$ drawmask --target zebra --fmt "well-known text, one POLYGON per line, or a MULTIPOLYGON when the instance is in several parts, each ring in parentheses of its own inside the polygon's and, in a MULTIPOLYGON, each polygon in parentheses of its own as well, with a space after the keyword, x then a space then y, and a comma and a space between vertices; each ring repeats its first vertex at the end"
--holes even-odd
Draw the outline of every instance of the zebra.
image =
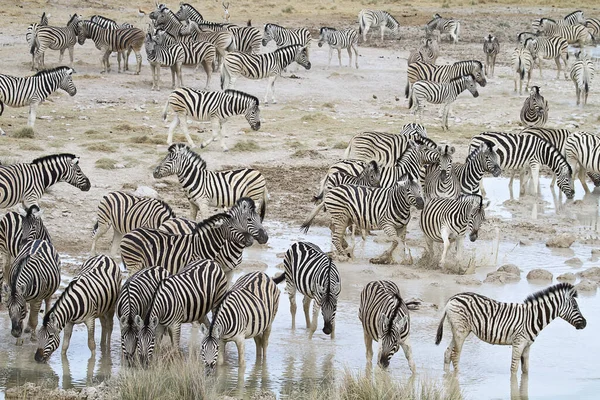
POLYGON ((485 87, 487 83, 484 72, 484 68, 481 62, 476 60, 468 60, 466 61, 461 61, 448 65, 436 65, 420 62, 416 62, 408 65, 407 72, 408 77, 405 89, 405 97, 409 99, 410 89, 412 84, 419 80, 423 80, 441 83, 448 82, 453 79, 468 75, 472 75, 477 83, 482 87, 485 87))
MULTIPOLYGON (((128 28, 135 28, 133 25, 125 22, 120 25, 116 23, 116 21, 100 15, 93 15, 89 20, 93 22, 98 24, 104 28, 114 30, 128 28)), ((124 70, 128 70, 128 59, 132 50, 130 47, 127 51, 117 52, 117 57, 119 65, 121 57, 123 58, 125 66, 124 70)), ((141 50, 141 44, 144 42, 141 42, 139 47, 141 50)))
POLYGON ((460 193, 460 183, 456 174, 452 174, 452 157, 455 152, 455 147, 447 145, 438 146, 439 156, 439 164, 429 166, 421 169, 422 174, 421 177, 423 197, 427 200, 433 197, 443 197, 456 198, 460 193))
POLYGON ((199 260, 189 264, 177 274, 164 278, 158 285, 152 296, 147 312, 143 318, 136 314, 133 321, 138 332, 136 350, 139 361, 145 368, 151 361, 156 346, 158 348, 164 332, 168 331, 173 346, 178 348, 180 343, 181 324, 202 321, 205 325, 209 325, 207 314, 218 306, 224 300, 227 290, 227 280, 225 274, 218 264, 210 260, 199 260))
MULTIPOLYGON (((34 38, 37 36, 38 28, 44 26, 48 26, 48 20, 47 16, 45 12, 43 12, 39 23, 34 23, 28 26, 26 34, 26 40, 29 50, 32 47, 34 38)), ((32 65, 31 70, 35 70, 35 54, 32 54, 32 65)))
POLYGON ((37 350, 34 357, 37 362, 47 362, 52 353, 57 349, 60 343, 60 332, 64 329, 64 340, 61 353, 64 357, 68 349, 74 324, 85 323, 88 333, 88 347, 94 357, 96 347, 94 339, 95 319, 99 318, 102 326, 101 347, 102 351, 110 349, 110 339, 112 332, 114 312, 122 277, 119 266, 110 258, 102 255, 89 258, 83 265, 78 276, 74 277, 56 301, 44 316, 42 326, 39 330, 37 350))
POLYGON ((530 51, 534 61, 537 61, 540 72, 540 77, 542 77, 542 67, 541 59, 554 59, 557 66, 557 80, 560 76, 561 68, 561 58, 564 64, 564 73, 565 79, 569 79, 567 77, 568 44, 565 38, 559 37, 540 37, 536 38, 529 38, 525 39, 524 46, 526 49, 530 51))
POLYGON ((566 25, 584 25, 586 19, 585 19, 583 11, 579 10, 572 12, 564 17, 563 19, 558 21, 558 22, 563 24, 566 25))
POLYGON ((426 240, 427 253, 434 256, 433 242, 443 242, 443 251, 439 263, 439 267, 445 270, 446 266, 446 257, 451 241, 456 241, 456 261, 462 260, 463 242, 465 235, 469 232, 469 241, 474 242, 477 238, 480 227, 485 218, 485 209, 489 206, 489 202, 483 203, 482 197, 478 195, 464 195, 457 198, 433 198, 426 202, 420 217, 420 225, 426 240))
POLYGON ((64 66, 54 68, 40 71, 33 75, 26 77, 17 77, 9 75, 0 74, 0 116, 3 113, 5 104, 11 107, 23 107, 28 105, 30 108, 28 122, 28 126, 33 128, 35 123, 37 110, 40 103, 57 90, 61 89, 68 93, 72 98, 77 93, 77 89, 72 79, 72 74, 76 72, 74 69, 64 66))
POLYGON ((117 52, 118 58, 118 72, 121 73, 121 55, 124 62, 123 71, 128 70, 128 56, 132 50, 134 51, 137 65, 135 75, 140 75, 142 59, 140 51, 144 42, 144 32, 137 28, 107 28, 100 24, 89 20, 79 21, 78 44, 83 45, 86 39, 92 39, 97 49, 101 50, 102 54, 101 61, 102 73, 106 73, 110 72, 110 65, 109 58, 112 51, 117 52))
POLYGON ((42 302, 45 302, 45 310, 50 309, 50 301, 52 296, 58 288, 60 283, 60 262, 58 253, 49 240, 33 240, 23 245, 13 264, 10 268, 7 277, 10 286, 10 292, 7 302, 7 307, 12 324, 11 333, 13 337, 17 338, 17 344, 22 344, 23 322, 27 315, 28 310, 27 303, 29 303, 29 318, 25 333, 31 332, 31 341, 37 341, 36 331, 38 323, 38 317, 42 302))
POLYGON ((540 93, 540 88, 537 86, 531 86, 530 95, 526 98, 520 113, 521 122, 526 126, 538 127, 542 127, 547 123, 549 108, 548 103, 540 93))
MULTIPOLYGON (((332 189, 327 193, 321 206, 325 206, 331 216, 332 243, 335 249, 334 253, 341 259, 353 256, 345 247, 346 243, 343 237, 348 226, 355 224, 360 231, 381 228, 392 241, 391 248, 379 257, 369 260, 373 263, 389 264, 394 263, 393 253, 401 240, 402 244, 402 253, 405 257, 405 246, 406 226, 410 219, 410 207, 414 206, 419 210, 423 208, 423 201, 418 183, 410 177, 400 181, 394 186, 390 188, 374 188, 362 186, 343 185, 332 189)), ((317 206, 301 226, 303 231, 307 233, 313 219, 320 210, 317 206)), ((408 262, 407 257, 403 261, 408 262)))
POLYGON ((379 27, 381 32, 381 42, 383 42, 385 29, 389 29, 393 34, 400 38, 399 23, 389 12, 381 10, 375 10, 363 9, 358 13, 359 35, 362 35, 363 39, 363 43, 366 43, 367 33, 371 27, 379 27))
POLYGON ((327 174, 324 180, 323 189, 317 195, 313 196, 312 202, 316 203, 321 201, 326 194, 331 188, 339 186, 343 184, 361 185, 364 186, 379 187, 381 180, 381 171, 376 161, 370 161, 356 176, 351 173, 347 173, 347 171, 339 171, 327 174))
POLYGON ((171 145, 166 156, 155 169, 153 175, 155 179, 163 178, 171 175, 176 174, 186 193, 191 206, 191 218, 195 220, 199 210, 202 217, 208 216, 208 206, 221 207, 232 207, 241 197, 248 197, 261 203, 260 210, 260 217, 262 222, 266 213, 268 196, 265 179, 263 175, 257 170, 249 168, 216 172, 206 170, 206 163, 201 156, 194 152, 187 146, 177 143, 171 145))
POLYGON ((210 373, 214 372, 216 366, 223 363, 226 342, 232 341, 236 343, 238 354, 238 364, 242 371, 245 367, 245 339, 253 338, 255 342, 257 359, 266 360, 267 350, 272 323, 278 310, 280 291, 276 286, 285 278, 282 276, 271 278, 263 272, 255 271, 242 276, 235 283, 227 292, 223 300, 215 311, 209 329, 204 329, 206 335, 201 344, 201 355, 206 371, 210 373))
POLYGON ((426 38, 423 45, 416 50, 412 50, 407 60, 407 64, 409 65, 415 62, 420 62, 430 64, 435 64, 439 55, 439 46, 437 40, 430 38, 426 38))
POLYGON ((408 307, 402 298, 398 286, 394 282, 387 280, 379 280, 367 283, 361 292, 358 316, 362 324, 366 349, 366 357, 368 365, 371 366, 373 355, 372 342, 376 341, 380 343, 377 359, 377 364, 383 368, 387 368, 392 356, 402 347, 412 373, 417 373, 412 354, 409 335, 410 331, 410 319, 408 307))
POLYGON ((547 18, 541 18, 538 32, 549 37, 555 36, 564 38, 569 44, 576 44, 583 49, 584 45, 593 43, 593 35, 582 25, 562 25, 551 19, 547 18))
POLYGON ((111 248, 111 254, 116 255, 118 252, 120 242, 124 234, 141 227, 156 229, 169 219, 176 218, 176 214, 166 202, 157 199, 137 196, 121 191, 116 191, 107 193, 102 199, 98 207, 97 218, 92 231, 92 241, 91 254, 96 256, 96 248, 98 239, 102 236, 112 227, 114 231, 111 248))
POLYGON ((73 14, 65 27, 45 26, 39 26, 32 38, 30 47, 30 51, 35 65, 37 60, 37 69, 44 69, 44 54, 47 49, 55 50, 59 50, 60 54, 59 59, 59 63, 61 63, 65 50, 68 48, 71 66, 73 63, 73 50, 77 41, 78 29, 78 25, 80 18, 77 14, 73 14))
POLYGON ((23 163, 0 166, 0 208, 9 208, 21 202, 26 209, 34 205, 39 207, 38 201, 48 188, 59 182, 66 182, 83 191, 89 191, 91 186, 89 179, 84 175, 79 165, 79 158, 72 154, 64 153, 46 156, 34 159, 31 163, 23 163))
POLYGON ((271 53, 261 54, 247 54, 239 52, 233 52, 226 55, 221 71, 221 89, 233 89, 236 81, 239 76, 243 76, 249 79, 261 79, 268 78, 267 90, 265 94, 264 103, 268 105, 268 96, 270 91, 273 105, 277 102, 274 93, 274 83, 278 76, 281 75, 282 70, 295 61, 309 71, 312 65, 308 59, 308 51, 306 46, 298 45, 291 45, 279 48, 271 53))
POLYGON ((447 319, 452 330, 452 340, 444 355, 444 370, 449 373, 451 361, 456 372, 459 368, 460 356, 463 344, 468 335, 472 332, 481 340, 491 344, 512 345, 511 375, 516 375, 520 362, 523 374, 527 374, 529 370, 529 352, 532 344, 540 332, 558 316, 579 330, 586 328, 586 320, 581 313, 576 300, 578 291, 569 283, 560 283, 529 295, 522 304, 516 303, 503 303, 476 293, 466 292, 457 294, 450 298, 446 304, 437 332, 436 341, 438 345, 442 341, 444 320, 447 319))
POLYGON ((592 35, 595 41, 596 39, 600 37, 600 19, 594 18, 587 18, 585 21, 585 26, 592 35))
POLYGON ((257 131, 261 128, 259 101, 257 97, 243 92, 230 89, 223 91, 201 91, 190 88, 180 88, 171 92, 164 107, 162 118, 166 121, 169 108, 176 114, 169 128, 167 142, 168 146, 173 143, 173 134, 176 127, 180 124, 189 145, 193 148, 195 145, 189 134, 186 118, 190 117, 196 120, 210 120, 212 124, 212 137, 202 142, 200 147, 205 148, 212 142, 220 139, 222 151, 228 151, 223 134, 223 126, 231 116, 243 114, 253 130, 257 131))
POLYGON ((595 181, 600 171, 600 140, 596 134, 584 132, 575 132, 568 136, 565 145, 565 154, 573 173, 572 177, 579 177, 584 190, 586 194, 590 193, 589 189, 585 181, 585 170, 592 174, 590 177, 595 181))
MULTIPOLYGON (((509 133, 489 132, 484 132, 473 137, 470 144, 470 152, 486 141, 493 142, 495 151, 498 155, 500 167, 504 170, 520 170, 525 167, 531 170, 531 175, 533 179, 534 193, 537 197, 537 189, 539 182, 539 170, 541 165, 546 165, 551 168, 557 178, 557 182, 561 191, 570 199, 574 197, 574 190, 571 167, 559 150, 550 143, 545 140, 533 135, 525 135, 509 133)), ((508 188, 512 188, 513 178, 511 177, 508 188)), ((525 186, 523 180, 520 185, 525 186)))
POLYGON ((278 48, 294 45, 298 45, 307 48, 307 59, 308 57, 308 47, 311 41, 311 36, 310 31, 306 28, 289 29, 282 26, 271 23, 268 23, 264 25, 262 40, 262 46, 267 46, 270 41, 273 40, 278 48))
POLYGON ((412 86, 409 101, 409 106, 413 111, 416 118, 422 119, 422 112, 426 101, 433 104, 443 104, 442 109, 442 129, 445 131, 449 130, 448 123, 448 115, 451 105, 462 92, 468 90, 476 99, 479 95, 474 75, 467 75, 461 77, 452 79, 448 82, 440 83, 420 80, 415 82, 412 86))
POLYGON ((438 31, 440 36, 445 33, 450 36, 454 44, 458 43, 459 39, 460 27, 460 21, 453 18, 444 18, 436 13, 433 17, 433 19, 426 24, 425 28, 426 34, 432 34, 436 30, 438 31))
POLYGON ((514 92, 518 91, 517 90, 517 82, 519 82, 519 94, 522 94, 522 88, 523 80, 527 74, 526 90, 529 90, 530 81, 532 72, 534 65, 534 59, 532 55, 528 49, 522 46, 518 46, 512 53, 512 67, 514 75, 514 92))
POLYGON ((180 31, 181 36, 180 39, 190 37, 194 40, 211 43, 215 47, 216 53, 215 62, 213 66, 213 72, 220 69, 226 54, 233 51, 237 50, 235 38, 234 34, 229 31, 209 32, 205 32, 200 29, 197 23, 193 21, 189 21, 180 31))
POLYGON ((180 3, 180 8, 174 15, 181 21, 187 20, 196 21, 203 21, 204 19, 201 13, 194 8, 193 6, 188 3, 180 3))
POLYGON ((494 76, 495 65, 497 56, 500 51, 500 44, 496 36, 489 34, 484 39, 483 47, 483 51, 486 56, 485 68, 485 72, 486 76, 490 71, 490 76, 494 76))
POLYGON ((138 334, 138 330, 134 320, 136 316, 146 316, 154 295, 160 283, 170 275, 164 268, 157 266, 140 270, 128 278, 121 288, 117 301, 116 308, 117 319, 119 319, 121 335, 121 346, 122 356, 127 365, 133 366, 136 361, 138 334))
POLYGON ((577 60, 572 65, 570 73, 570 76, 575 85, 577 101, 578 106, 580 103, 580 96, 583 107, 587 104, 587 100, 589 92, 589 88, 593 80, 595 73, 595 69, 594 64, 587 55, 578 52, 576 55, 577 60))
POLYGON ((318 47, 322 47, 325 42, 329 45, 329 56, 328 67, 330 66, 333 50, 336 49, 338 53, 339 66, 342 67, 341 56, 341 52, 342 48, 346 48, 349 55, 349 62, 348 66, 351 67, 352 63, 352 50, 354 50, 355 56, 355 66, 358 70, 358 51, 357 47, 358 39, 358 34, 356 30, 352 28, 348 28, 341 30, 336 30, 335 28, 325 27, 321 27, 318 47))
POLYGON ((319 308, 321 311, 324 323, 323 333, 335 339, 335 317, 338 299, 341 291, 341 280, 338 269, 331 259, 315 244, 308 242, 295 242, 286 252, 284 256, 284 274, 286 281, 286 288, 290 301, 290 310, 292 317, 292 331, 295 327, 296 301, 295 296, 297 291, 304 295, 303 307, 310 340, 317 328, 319 308), (310 304, 314 299, 312 321, 309 312, 310 304))
POLYGON ((478 194, 481 181, 485 172, 489 172, 495 177, 500 176, 502 170, 499 164, 498 156, 494 150, 494 143, 487 140, 483 140, 479 147, 472 150, 465 160, 464 164, 454 163, 452 166, 451 172, 456 178, 460 185, 460 193, 465 194, 478 194))
POLYGON ((181 67, 183 64, 185 55, 181 44, 176 44, 168 46, 157 43, 152 35, 148 32, 147 32, 144 43, 148 61, 150 64, 152 72, 152 85, 151 90, 160 90, 160 70, 161 66, 167 66, 171 68, 172 82, 172 89, 176 88, 176 77, 180 88, 183 87, 181 67))

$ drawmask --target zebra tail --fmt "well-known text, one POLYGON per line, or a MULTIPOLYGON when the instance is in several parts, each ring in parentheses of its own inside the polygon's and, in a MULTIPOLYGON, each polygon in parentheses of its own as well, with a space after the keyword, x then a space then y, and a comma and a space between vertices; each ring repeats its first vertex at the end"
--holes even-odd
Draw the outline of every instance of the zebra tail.
POLYGON ((443 329, 444 321, 446 317, 446 312, 444 312, 444 314, 439 324, 436 336, 436 340, 435 344, 438 345, 439 345, 442 339, 443 333, 443 329))
POLYGON ((99 226, 99 222, 97 221, 96 221, 93 227, 92 232, 92 236, 93 238, 96 234, 99 226))
POLYGON ((316 195, 312 197, 312 202, 316 204, 318 202, 323 199, 323 192, 321 192, 316 195))
POLYGON ((275 284, 278 284, 284 281, 286 278, 285 272, 283 272, 281 273, 276 275, 272 278, 275 284))
POLYGON ((227 69, 224 64, 224 60, 221 66, 220 77, 221 86, 221 90, 224 90, 225 82, 225 74, 227 74, 227 69))
POLYGON ((36 30, 32 32, 32 41, 30 49, 30 54, 33 55, 35 54, 38 44, 37 35, 37 30, 36 30))
POLYGON ((167 120, 167 116, 169 103, 169 99, 168 98, 163 109, 162 117, 163 121, 165 121, 167 120))
MULTIPOLYGON (((323 199, 324 195, 325 187, 327 179, 327 175, 321 182, 320 184, 319 193, 315 196, 313 196, 313 200, 312 198, 313 203, 317 203, 319 200, 323 199)), ((350 145, 349 145, 344 155, 344 158, 348 158, 350 150, 350 145)))
POLYGON ((260 216, 261 222, 263 221, 266 214, 268 197, 268 193, 266 187, 265 188, 263 192, 260 210, 260 216))
POLYGON ((525 69, 522 63, 521 59, 519 59, 519 61, 518 70, 520 75, 520 79, 523 80, 525 76, 525 69))
POLYGON ((359 28, 359 35, 362 35, 362 33, 364 29, 363 15, 364 14, 360 13, 358 18, 359 28))
POLYGON ((4 105, 3 101, 0 100, 0 117, 3 113, 4 109, 4 105))
POLYGON ((322 203, 316 206, 315 207, 309 216, 303 223, 301 226, 301 231, 305 233, 307 233, 312 223, 312 222, 316 216, 324 206, 325 202, 322 202, 322 203))
POLYGON ((410 85, 408 81, 408 79, 406 84, 405 91, 405 98, 409 98, 410 89, 410 85))

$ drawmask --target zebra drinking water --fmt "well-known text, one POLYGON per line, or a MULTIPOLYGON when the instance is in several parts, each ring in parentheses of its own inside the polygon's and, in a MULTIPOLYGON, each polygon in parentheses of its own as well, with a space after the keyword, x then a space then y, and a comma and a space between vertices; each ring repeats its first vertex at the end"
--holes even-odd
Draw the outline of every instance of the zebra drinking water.
POLYGON ((359 33, 363 38, 363 43, 367 42, 366 41, 367 34, 371 27, 379 27, 381 32, 381 43, 384 39, 384 33, 386 28, 399 38, 400 31, 399 33, 400 24, 389 12, 381 10, 375 10, 363 9, 358 13, 359 33))
POLYGON ((338 52, 339 66, 342 67, 341 56, 341 52, 342 48, 346 48, 349 55, 349 62, 348 66, 351 67, 352 63, 352 50, 354 50, 355 56, 355 66, 358 70, 358 51, 357 47, 358 39, 358 34, 354 28, 348 28, 341 30, 336 30, 335 28, 325 27, 321 27, 318 47, 322 47, 325 42, 329 45, 329 56, 328 67, 330 67, 331 60, 334 48, 338 52))

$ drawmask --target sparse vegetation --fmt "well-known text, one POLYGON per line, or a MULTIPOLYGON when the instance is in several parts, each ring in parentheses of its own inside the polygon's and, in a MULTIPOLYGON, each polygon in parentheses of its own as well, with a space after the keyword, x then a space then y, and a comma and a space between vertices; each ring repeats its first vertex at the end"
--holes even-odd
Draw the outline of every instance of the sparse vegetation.
POLYGON ((317 113, 306 114, 299 119, 303 122, 322 122, 329 121, 331 118, 324 114, 319 112, 315 112, 317 113))
POLYGON ((17 138, 34 138, 34 130, 30 127, 26 126, 28 127, 24 127, 17 130, 13 133, 12 137, 17 138))
POLYGON ((25 142, 21 144, 20 143, 19 148, 20 150, 31 151, 41 151, 44 149, 43 148, 35 144, 27 142, 25 142))
POLYGON ((294 12, 295 10, 292 6, 288 6, 282 9, 282 13, 290 14, 294 12))
POLYGON ((325 108, 335 109, 335 104, 331 102, 325 102, 327 103, 323 103, 322 107, 325 108))
POLYGON ((347 142, 340 141, 336 143, 331 147, 334 149, 346 149, 348 146, 347 142))
POLYGON ((239 140, 231 149, 231 151, 246 152, 251 151, 255 151, 260 150, 260 147, 256 141, 252 140, 239 140))
POLYGON ((104 142, 99 142, 101 143, 93 143, 86 145, 86 148, 91 151, 106 152, 112 152, 116 151, 116 147, 104 142))
POLYGON ((300 149, 305 147, 304 143, 301 142, 297 140, 293 140, 289 142, 288 141, 287 144, 291 149, 300 149))
POLYGON ((133 143, 142 144, 146 143, 153 144, 162 144, 166 142, 166 140, 155 136, 141 135, 139 136, 135 136, 130 138, 129 141, 133 143))
POLYGON ((115 165, 118 161, 108 158, 101 158, 97 160, 95 164, 96 168, 108 170, 112 170, 116 168, 115 165))

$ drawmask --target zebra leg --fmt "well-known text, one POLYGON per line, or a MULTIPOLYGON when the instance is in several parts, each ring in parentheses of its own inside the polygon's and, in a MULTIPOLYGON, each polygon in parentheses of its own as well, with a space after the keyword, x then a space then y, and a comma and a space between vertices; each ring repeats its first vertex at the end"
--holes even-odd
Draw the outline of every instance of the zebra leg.
POLYGON ((69 347, 73 329, 74 324, 69 322, 65 325, 63 337, 63 344, 62 348, 61 353, 62 356, 66 356, 67 351, 69 347))
POLYGON ((111 253, 113 257, 117 257, 119 255, 120 251, 120 243, 123 237, 122 233, 115 231, 114 230, 113 241, 112 239, 111 249, 111 253))
POLYGON ((352 47, 347 47, 346 49, 348 53, 349 57, 349 68, 351 68, 352 64, 352 47))
POLYGON ((36 117, 37 108, 39 104, 37 101, 33 101, 30 105, 30 109, 28 121, 28 126, 32 128, 33 128, 35 123, 36 117))
POLYGON ((305 295, 303 299, 303 308, 305 319, 306 325, 306 329, 310 329, 311 327, 310 310, 310 304, 312 299, 306 295, 305 295))
MULTIPOLYGON (((200 208, 196 202, 195 200, 190 199, 191 213, 191 217, 189 217, 193 220, 196 220, 197 215, 200 208)), ((202 218, 202 213, 201 216, 202 218)))
MULTIPOLYGON (((560 61, 560 57, 559 55, 556 59, 555 57, 555 62, 557 66, 557 78, 555 79, 559 79, 560 77, 561 68, 560 61)), ((565 67, 565 78, 567 78, 566 69, 565 67)))
POLYGON ((292 330, 295 330, 295 317, 297 308, 296 297, 296 290, 294 285, 293 284, 289 284, 285 286, 288 292, 290 304, 290 310, 292 322, 292 330))
POLYGON ((347 216, 343 219, 334 220, 332 216, 332 226, 330 226, 332 235, 332 245, 334 246, 334 250, 337 254, 339 260, 345 260, 350 256, 343 246, 342 241, 344 240, 344 236, 346 228, 349 222, 347 216))
POLYGON ((262 357, 264 361, 266 361, 267 353, 267 349, 269 341, 270 333, 271 333, 272 325, 269 325, 265 330, 262 335, 262 357))
POLYGON ((577 83, 575 83, 576 95, 577 100, 576 103, 579 107, 580 103, 580 97, 581 91, 577 83))
MULTIPOLYGON (((41 307, 42 299, 30 302, 30 307, 28 323, 27 327, 31 332, 31 339, 30 337, 31 342, 37 341, 37 336, 36 331, 38 323, 38 319, 39 311, 41 307)), ((25 329, 25 333, 28 333, 27 329, 25 329)))
POLYGON ((245 339, 243 334, 241 334, 233 338, 233 339, 236 344, 238 352, 238 364, 241 369, 245 368, 245 339))
POLYGON ((392 244, 390 248, 383 253, 378 257, 370 259, 369 261, 374 264, 391 264, 395 263, 393 255, 395 250, 398 246, 399 242, 396 229, 391 226, 387 225, 383 227, 383 230, 386 234, 391 240, 392 244))
POLYGON ((207 76, 206 84, 204 89, 207 90, 208 90, 210 83, 212 75, 212 71, 211 64, 206 61, 208 60, 203 60, 202 64, 205 72, 207 76))
POLYGON ((327 68, 329 69, 330 68, 331 58, 332 60, 333 48, 331 47, 329 47, 329 51, 328 64, 327 68))
POLYGON ((269 80, 267 88, 267 94, 265 97, 265 104, 267 104, 267 97, 270 87, 272 102, 274 104, 278 103, 277 102, 275 97, 274 88, 274 84, 277 77, 277 75, 275 75, 270 77, 269 76, 269 80))
POLYGON ((384 40, 384 36, 385 26, 381 25, 383 26, 380 26, 381 36, 381 41, 383 44, 384 40))
POLYGON ((341 48, 338 48, 337 50, 338 56, 339 65, 340 69, 342 67, 341 56, 341 48))
POLYGON ((530 353, 531 343, 524 348, 524 349, 521 356, 521 369, 523 374, 528 374, 529 370, 529 351, 530 353))
POLYGON ((142 58, 141 54, 138 50, 134 50, 135 52, 137 66, 136 70, 135 75, 139 75, 141 70, 142 58))
POLYGON ((535 165, 531 165, 531 177, 533 185, 533 194, 536 198, 538 194, 539 176, 539 168, 540 168, 539 164, 533 164, 535 165))
POLYGON ((453 348, 451 351, 451 360, 454 367, 455 372, 459 372, 459 363, 463 345, 465 340, 468 335, 468 331, 466 334, 462 332, 454 330, 454 326, 452 324, 453 332, 453 348))
POLYGON ((309 330, 309 339, 312 339, 313 335, 317 328, 318 320, 318 316, 320 308, 316 300, 315 300, 313 304, 313 309, 312 318, 309 330))
POLYGON ((224 358, 226 342, 222 340, 219 340, 218 348, 219 350, 218 350, 217 359, 217 365, 219 366, 224 364, 224 358))
POLYGON ((95 354, 95 351, 96 347, 94 335, 95 335, 95 320, 93 317, 88 319, 84 322, 87 328, 88 334, 88 347, 92 354, 95 354))
POLYGON ((372 362, 373 356, 373 346, 372 348, 373 341, 372 337, 367 332, 363 327, 363 329, 365 346, 366 348, 366 355, 367 363, 369 366, 372 362))
POLYGON ((588 186, 586 182, 586 170, 583 168, 579 168, 578 176, 581 183, 584 189, 586 195, 590 193, 588 186))
POLYGON ((512 348, 511 371, 511 375, 516 375, 519 365, 521 361, 522 354, 523 354, 526 347, 528 347, 528 343, 522 339, 518 339, 513 343, 512 348))
POLYGON ((258 364, 262 358, 262 352, 263 348, 262 343, 263 335, 261 334, 253 337, 255 343, 256 351, 256 361, 258 364))
POLYGON ((176 323, 168 329, 171 337, 171 343, 174 349, 181 353, 180 345, 181 331, 181 325, 180 323, 176 323))
POLYGON ((74 46, 72 46, 68 48, 70 60, 70 66, 72 66, 74 61, 74 46))
POLYGON ((407 339, 405 341, 400 343, 400 345, 402 348, 409 365, 412 374, 416 374, 416 367, 412 356, 412 352, 409 338, 405 338, 407 339))
MULTIPOLYGON (((175 128, 179 125, 180 121, 179 113, 175 112, 175 116, 172 122, 169 127, 168 133, 167 144, 170 145, 173 143, 173 136, 175 128)), ((184 116, 185 119, 188 116, 184 116)))
POLYGON ((62 64, 63 56, 64 58, 64 53, 65 49, 64 48, 59 50, 59 64, 62 64))
POLYGON ((439 266, 443 271, 445 268, 445 261, 448 249, 450 245, 449 236, 449 229, 446 227, 442 227, 441 230, 440 234, 443 241, 443 249, 441 257, 439 264, 439 266))
MULTIPOLYGON (((187 116, 185 115, 181 118, 178 117, 178 113, 176 113, 176 118, 180 124, 183 131, 186 139, 189 145, 193 148, 196 146, 190 136, 187 124, 187 116)), ((171 133, 171 126, 169 130, 171 133)), ((172 136, 169 138, 172 139, 172 136)))
MULTIPOLYGON (((98 227, 93 235, 92 240, 92 246, 90 252, 93 256, 97 254, 96 252, 96 248, 98 239, 102 236, 108 231, 109 227, 110 226, 99 222, 98 223, 98 227)), ((113 235, 113 247, 114 245, 115 239, 113 235)), ((115 233, 116 235, 116 230, 115 233)))
POLYGON ((445 103, 442 109, 442 129, 443 131, 447 131, 449 130, 448 125, 448 118, 449 108, 449 104, 445 103))

